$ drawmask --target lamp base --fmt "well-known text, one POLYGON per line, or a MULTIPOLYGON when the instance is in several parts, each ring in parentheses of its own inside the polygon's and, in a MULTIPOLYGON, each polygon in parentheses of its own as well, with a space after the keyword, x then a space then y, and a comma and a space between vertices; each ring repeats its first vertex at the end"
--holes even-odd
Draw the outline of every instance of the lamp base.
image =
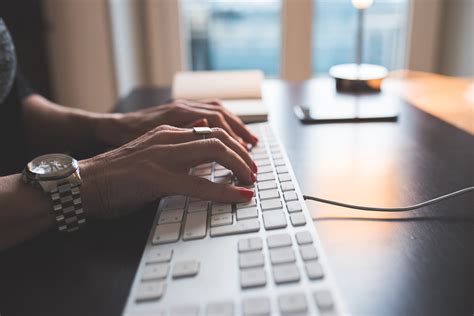
POLYGON ((340 64, 342 65, 337 65, 330 68, 329 73, 336 81, 336 89, 340 92, 371 92, 369 91, 377 92, 381 90, 381 85, 383 81, 388 75, 388 71, 385 67, 371 64, 340 64))

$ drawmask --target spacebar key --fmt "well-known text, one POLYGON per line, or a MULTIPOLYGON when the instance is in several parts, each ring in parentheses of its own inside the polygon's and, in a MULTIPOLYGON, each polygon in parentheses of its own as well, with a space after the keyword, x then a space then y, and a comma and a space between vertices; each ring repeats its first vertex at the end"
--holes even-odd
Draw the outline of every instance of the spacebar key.
POLYGON ((220 226, 216 227, 211 227, 210 234, 211 237, 216 237, 230 235, 238 234, 255 232, 259 231, 260 227, 260 223, 259 223, 258 219, 250 219, 246 220, 236 221, 233 225, 220 226))

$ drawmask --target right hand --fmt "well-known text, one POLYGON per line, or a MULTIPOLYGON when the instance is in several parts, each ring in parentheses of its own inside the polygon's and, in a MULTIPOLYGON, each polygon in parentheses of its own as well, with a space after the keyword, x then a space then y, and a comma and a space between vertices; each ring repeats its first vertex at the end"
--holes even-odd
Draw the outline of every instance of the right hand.
POLYGON ((162 197, 170 195, 184 195, 206 200, 228 203, 245 202, 253 196, 253 190, 228 184, 218 184, 196 176, 189 175, 190 168, 202 164, 215 161, 233 172, 242 184, 251 184, 255 182, 256 166, 246 149, 222 129, 213 127, 212 134, 206 139, 202 139, 191 129, 185 129, 163 125, 150 131, 138 138, 116 149, 80 162, 80 166, 83 183, 81 190, 84 209, 87 216, 94 218, 110 218, 130 213, 162 197))

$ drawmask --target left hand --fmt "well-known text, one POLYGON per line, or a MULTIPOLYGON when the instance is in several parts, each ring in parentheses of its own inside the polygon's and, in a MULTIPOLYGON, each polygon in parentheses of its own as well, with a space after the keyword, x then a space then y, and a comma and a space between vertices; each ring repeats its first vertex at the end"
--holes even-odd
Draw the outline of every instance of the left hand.
POLYGON ((208 100, 199 102, 183 100, 178 100, 171 103, 158 106, 134 112, 123 114, 112 114, 99 121, 96 129, 97 137, 104 143, 110 146, 120 146, 142 135, 158 126, 166 124, 178 127, 188 127, 203 126, 218 127, 223 129, 243 146, 247 148, 248 143, 254 145, 258 142, 258 138, 246 128, 242 121, 236 116, 223 107, 219 101, 215 100, 208 100))

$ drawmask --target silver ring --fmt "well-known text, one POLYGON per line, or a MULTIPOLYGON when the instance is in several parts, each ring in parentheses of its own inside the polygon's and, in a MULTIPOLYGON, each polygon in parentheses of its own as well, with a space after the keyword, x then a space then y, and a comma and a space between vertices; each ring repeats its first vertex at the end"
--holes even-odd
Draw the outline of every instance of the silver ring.
POLYGON ((207 127, 193 127, 194 132, 198 135, 202 135, 202 139, 206 139, 206 136, 211 134, 212 132, 211 128, 207 127))

